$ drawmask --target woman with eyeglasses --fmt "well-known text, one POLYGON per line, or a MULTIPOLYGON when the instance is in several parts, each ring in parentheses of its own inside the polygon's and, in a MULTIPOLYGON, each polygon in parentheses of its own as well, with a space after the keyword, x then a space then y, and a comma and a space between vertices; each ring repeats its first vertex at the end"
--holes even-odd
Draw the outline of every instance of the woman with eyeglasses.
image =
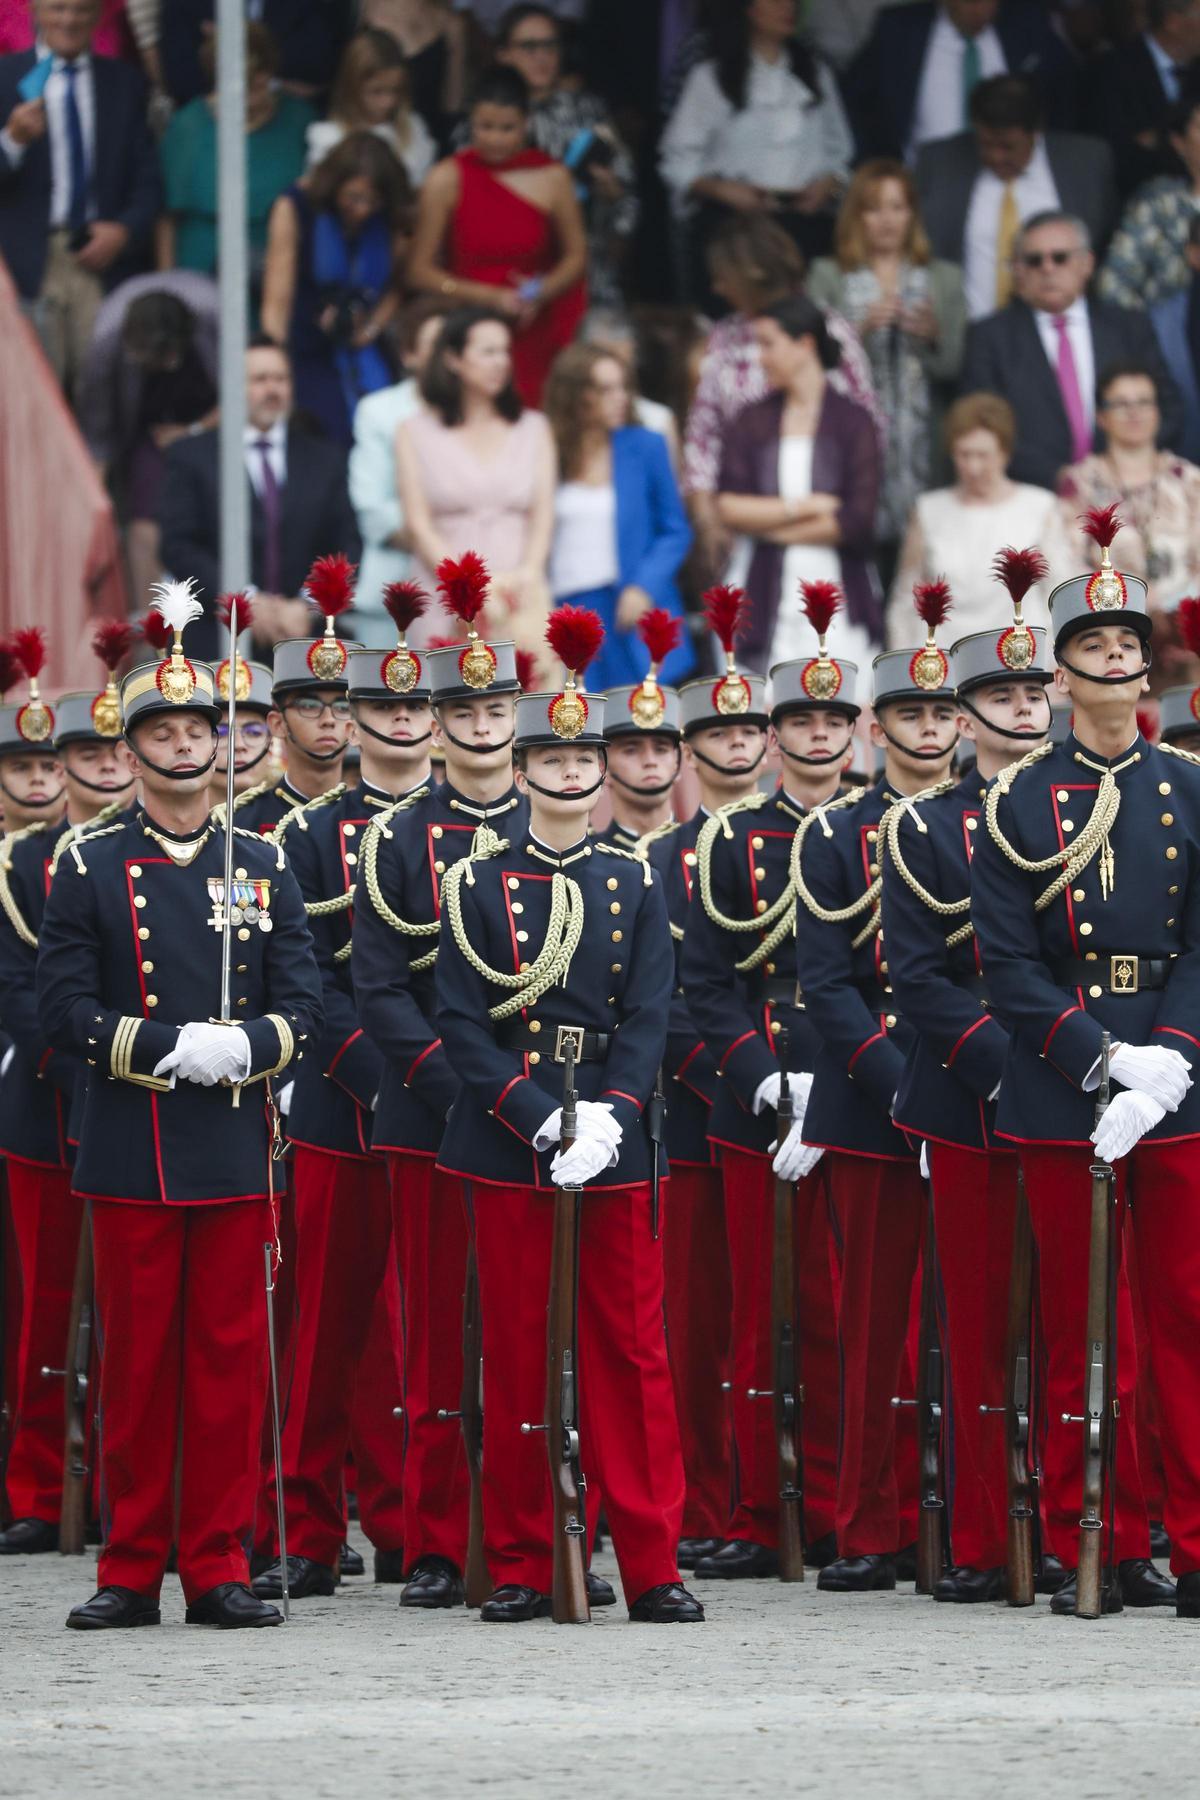
POLYGON ((1103 437, 1103 448, 1062 471, 1058 483, 1062 521, 1076 564, 1098 565, 1099 551, 1082 530, 1081 517, 1089 508, 1119 502, 1122 527, 1116 547, 1121 567, 1147 580, 1149 609, 1155 620, 1155 656, 1150 678, 1154 690, 1183 678, 1183 664, 1191 670, 1194 661, 1182 646, 1174 620, 1179 599, 1196 591, 1200 576, 1200 467, 1156 446, 1161 420, 1157 380, 1146 366, 1132 361, 1113 365, 1102 372, 1097 385, 1097 422, 1103 437))

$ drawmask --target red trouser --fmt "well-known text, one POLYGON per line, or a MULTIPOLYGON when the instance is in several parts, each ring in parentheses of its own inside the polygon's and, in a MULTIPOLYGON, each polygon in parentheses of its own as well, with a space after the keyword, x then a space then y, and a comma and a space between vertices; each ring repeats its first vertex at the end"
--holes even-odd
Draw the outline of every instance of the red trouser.
POLYGON ((915 1278, 927 1215, 926 1193, 916 1164, 830 1150, 823 1161, 841 1261, 839 1336, 841 1360, 840 1456, 836 1516, 838 1550, 841 1557, 894 1553, 916 1537, 915 1436, 908 1430, 898 1437, 893 1395, 905 1393, 904 1371, 915 1278))
POLYGON ((98 1315, 101 1335, 100 1430, 102 1482, 110 1521, 98 1571, 100 1585, 119 1585, 156 1597, 173 1543, 185 1596, 189 1602, 222 1583, 248 1581, 246 1551, 254 1515, 267 1371, 263 1246, 275 1237, 268 1200, 189 1206, 142 1205, 95 1200, 91 1202, 98 1315))
MULTIPOLYGON (((294 1195, 290 1187, 282 1185, 292 1179, 292 1158, 289 1153, 285 1161, 274 1164, 276 1186, 274 1196, 278 1260, 275 1268, 273 1305, 281 1417, 286 1417, 291 1378, 296 1318, 296 1237, 294 1195)), ((270 1563, 279 1555, 276 1500, 273 1422, 269 1393, 260 1437, 260 1471, 253 1543, 256 1556, 270 1563)))
POLYGON ((403 1418, 396 1413, 403 1403, 402 1350, 403 1324, 399 1280, 394 1258, 389 1256, 383 1281, 375 1297, 367 1343, 359 1364, 351 1417, 350 1448, 353 1459, 359 1522, 370 1542, 378 1549, 397 1552, 403 1548, 403 1418))
POLYGON ((6 1483, 12 1517, 35 1518, 57 1525, 61 1511, 64 1443, 64 1388, 62 1376, 43 1376, 43 1367, 61 1371, 65 1365, 71 1301, 82 1217, 82 1202, 70 1192, 70 1171, 8 1159, 9 1200, 20 1293, 13 1391, 10 1398, 12 1429, 6 1483))
MULTIPOLYGON (((297 1144, 294 1155, 293 1186, 296 1234, 295 1289, 297 1312, 292 1343, 292 1373, 282 1437, 288 1552, 336 1567, 346 1528, 342 1485, 357 1379, 368 1339, 375 1302, 387 1271, 392 1237, 386 1173, 382 1163, 348 1158, 297 1144)), ((395 1433, 394 1478, 399 1485, 402 1464, 400 1432, 395 1433)), ((275 1506, 273 1478, 269 1483, 269 1504, 275 1506)))
MULTIPOLYGON (((1132 1222, 1162 1423, 1161 1443, 1166 1481, 1165 1523, 1172 1542, 1172 1570, 1178 1574, 1200 1569, 1200 1377, 1195 1350, 1200 1340, 1200 1142, 1192 1138, 1175 1144, 1144 1143, 1116 1167, 1121 1197, 1131 1176, 1132 1222)), ((1069 1568, 1077 1564, 1082 1471, 1081 1426, 1059 1422, 1061 1413, 1082 1411, 1090 1204, 1089 1151, 1083 1147, 1022 1146, 1021 1155, 1041 1262, 1043 1327, 1048 1349, 1048 1413, 1043 1484, 1053 1549, 1069 1568)), ((1121 1407, 1116 1449, 1115 1554, 1119 1560, 1148 1555, 1148 1526, 1132 1425, 1137 1376, 1134 1332, 1128 1285, 1122 1269, 1118 1306, 1118 1391, 1121 1407)))
MULTIPOLYGON (((733 1427, 737 1458, 737 1500, 724 1536, 777 1547, 780 1488, 773 1406, 769 1399, 748 1399, 747 1390, 774 1387, 774 1356, 771 1327, 771 1290, 773 1251, 774 1177, 769 1157, 722 1146, 721 1156, 733 1294, 733 1427)), ((823 1167, 819 1164, 813 1175, 796 1184, 795 1234, 800 1324, 799 1373, 805 1392, 802 1423, 805 1535, 809 1544, 833 1530, 837 1479, 838 1392, 836 1302, 823 1167)))
MULTIPOLYGON (((631 1603, 655 1585, 679 1581, 676 1557, 685 1497, 685 1480, 665 1343, 661 1246, 651 1235, 649 1186, 588 1191, 582 1205, 578 1323, 581 1459, 602 1492, 626 1600, 631 1603)), ((541 1422, 545 1412, 547 1303, 553 1220, 553 1195, 526 1187, 463 1183, 473 1217, 480 1285, 484 1367, 484 1435, 483 1480, 485 1551, 494 1584, 524 1584, 548 1595, 552 1582, 552 1502, 545 1435, 521 1435, 522 1422, 541 1422)))
POLYGON ((1137 1262, 1137 1249, 1131 1209, 1127 1212, 1124 1245, 1133 1314, 1138 1371, 1134 1425, 1137 1458, 1148 1516, 1151 1521, 1162 1521, 1165 1507, 1165 1478, 1161 1440, 1161 1416, 1155 1383, 1143 1289, 1137 1262))
POLYGON ((687 1485, 682 1534, 692 1538, 722 1537, 729 1513, 731 1482, 731 1437, 727 1396, 722 1384, 730 1380, 731 1284, 721 1174, 719 1168, 675 1162, 664 1192, 662 1234, 667 1342, 687 1485))
POLYGON ((404 1391, 403 1545, 408 1569, 427 1556, 442 1556, 461 1570, 466 1556, 469 1496, 467 1466, 458 1419, 438 1420, 438 1409, 459 1410, 462 1384, 462 1321, 468 1241, 467 1224, 459 1179, 435 1168, 433 1157, 393 1152, 388 1156, 393 1223, 404 1319, 403 1369, 404 1391))
POLYGON ((1000 1568, 1007 1559, 1007 1479, 1004 1414, 980 1409, 1005 1407, 1007 1373, 1006 1348, 1013 1231, 1016 1211, 1017 1157, 1006 1151, 983 1152, 933 1141, 929 1145, 938 1261, 944 1306, 943 1326, 947 1357, 947 1490, 950 1501, 952 1559, 957 1565, 980 1569, 1000 1568))

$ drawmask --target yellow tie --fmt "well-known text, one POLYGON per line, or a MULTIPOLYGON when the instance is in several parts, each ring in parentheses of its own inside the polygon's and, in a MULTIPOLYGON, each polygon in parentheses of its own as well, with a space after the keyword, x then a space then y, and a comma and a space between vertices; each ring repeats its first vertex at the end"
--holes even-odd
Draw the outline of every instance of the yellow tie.
POLYGON ((1020 225, 1020 218, 1013 185, 1009 183, 1005 185, 1000 211, 996 245, 996 270, 995 293, 997 309, 1004 307, 1011 296, 1012 286, 1012 258, 1015 241, 1020 225))

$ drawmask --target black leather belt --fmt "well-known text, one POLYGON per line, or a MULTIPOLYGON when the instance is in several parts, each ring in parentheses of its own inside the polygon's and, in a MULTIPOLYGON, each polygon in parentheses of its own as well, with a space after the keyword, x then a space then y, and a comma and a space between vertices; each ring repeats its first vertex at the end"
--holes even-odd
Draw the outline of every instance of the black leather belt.
POLYGON ((1166 988, 1174 958, 1148 957, 1133 953, 1098 953, 1093 960, 1063 959, 1052 966, 1054 977, 1062 986, 1089 988, 1098 987, 1104 992, 1112 994, 1134 994, 1140 991, 1159 990, 1166 988))
POLYGON ((794 1008, 798 1005, 797 994, 798 983, 794 975, 790 977, 776 975, 765 977, 764 996, 768 1003, 774 1006, 786 1006, 794 1008))
POLYGON ((576 1063, 596 1062, 605 1060, 612 1040, 611 1035, 569 1025, 539 1025, 538 1021, 523 1022, 518 1020, 505 1022, 498 1031, 498 1040, 504 1047, 524 1053, 538 1053, 542 1059, 565 1063, 568 1044, 573 1045, 576 1063))

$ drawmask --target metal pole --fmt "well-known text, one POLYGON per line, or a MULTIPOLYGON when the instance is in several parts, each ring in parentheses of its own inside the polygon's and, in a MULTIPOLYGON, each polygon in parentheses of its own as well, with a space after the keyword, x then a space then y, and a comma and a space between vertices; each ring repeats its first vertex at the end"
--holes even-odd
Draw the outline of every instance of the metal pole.
POLYGON ((219 269, 220 339, 219 365, 220 537, 221 586, 226 593, 243 590, 249 583, 249 515, 244 456, 245 395, 245 347, 247 339, 246 160, 245 0, 217 0, 218 265, 219 269))

